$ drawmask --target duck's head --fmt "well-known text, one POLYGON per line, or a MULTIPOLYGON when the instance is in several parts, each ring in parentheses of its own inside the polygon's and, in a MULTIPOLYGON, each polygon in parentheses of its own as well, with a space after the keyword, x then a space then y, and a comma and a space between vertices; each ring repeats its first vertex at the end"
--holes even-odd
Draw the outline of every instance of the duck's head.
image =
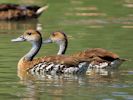
POLYGON ((33 29, 29 30, 28 30, 23 33, 24 34, 19 37, 15 39, 10 40, 13 42, 18 42, 27 41, 31 43, 32 45, 32 47, 30 51, 23 57, 22 56, 22 60, 24 60, 31 61, 38 52, 40 50, 42 43, 42 38, 40 32, 39 32, 35 30, 31 30, 33 29))
POLYGON ((58 31, 56 32, 52 32, 50 36, 47 40, 43 41, 44 44, 49 43, 54 43, 54 42, 58 44, 59 45, 63 43, 67 43, 67 37, 65 33, 63 32, 58 31))
POLYGON ((39 31, 30 29, 31 30, 24 31, 26 32, 22 33, 24 34, 19 37, 15 39, 10 40, 13 42, 20 42, 24 41, 35 42, 41 41, 42 39, 41 35, 39 31))
POLYGON ((50 37, 48 37, 50 38, 44 41, 43 40, 43 44, 51 43, 55 43, 54 42, 58 44, 59 46, 59 50, 57 54, 60 55, 65 54, 65 52, 67 48, 68 42, 66 34, 64 32, 60 32, 59 31, 51 33, 50 37))

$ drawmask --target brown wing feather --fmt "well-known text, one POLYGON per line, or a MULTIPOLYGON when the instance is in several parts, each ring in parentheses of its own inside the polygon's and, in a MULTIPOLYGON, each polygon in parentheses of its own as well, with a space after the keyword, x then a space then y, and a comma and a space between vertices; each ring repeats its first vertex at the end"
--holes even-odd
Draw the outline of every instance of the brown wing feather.
POLYGON ((86 50, 73 55, 75 57, 88 58, 93 58, 98 57, 104 60, 111 61, 112 61, 119 58, 119 56, 118 55, 114 53, 101 48, 96 48, 92 49, 88 49, 86 50))
POLYGON ((77 57, 79 58, 71 56, 59 55, 55 55, 57 56, 50 56, 46 57, 48 56, 42 58, 42 62, 46 62, 44 61, 49 62, 51 62, 63 64, 69 66, 76 66, 80 63, 86 61, 90 61, 82 58, 77 57))
POLYGON ((21 59, 18 64, 18 68, 20 68, 22 70, 28 70, 30 68, 34 67, 34 65, 44 62, 52 62, 56 64, 63 64, 67 66, 68 67, 76 66, 80 63, 83 62, 87 62, 90 60, 86 59, 88 60, 81 58, 74 57, 70 56, 60 55, 56 55, 54 56, 46 56, 41 58, 33 59, 32 61, 28 61, 24 59, 21 59))

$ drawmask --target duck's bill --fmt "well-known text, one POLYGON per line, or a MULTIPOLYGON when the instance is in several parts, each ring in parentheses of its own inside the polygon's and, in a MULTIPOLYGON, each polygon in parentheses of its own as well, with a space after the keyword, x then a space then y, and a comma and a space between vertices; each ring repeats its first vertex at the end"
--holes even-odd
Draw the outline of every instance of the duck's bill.
POLYGON ((10 40, 13 42, 20 42, 25 41, 25 38, 22 36, 19 37, 15 39, 10 40))
POLYGON ((43 41, 43 45, 44 44, 52 43, 53 42, 49 37, 48 39, 43 41))

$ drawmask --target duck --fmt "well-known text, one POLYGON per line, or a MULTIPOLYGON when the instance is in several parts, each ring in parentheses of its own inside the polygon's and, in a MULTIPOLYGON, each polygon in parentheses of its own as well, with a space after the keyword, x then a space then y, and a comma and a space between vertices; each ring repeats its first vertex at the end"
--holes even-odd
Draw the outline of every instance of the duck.
POLYGON ((24 76, 23 73, 28 73, 34 75, 41 75, 48 74, 52 75, 59 74, 85 74, 88 66, 89 60, 78 58, 70 56, 62 55, 56 55, 46 56, 38 58, 34 58, 39 51, 42 45, 42 38, 41 34, 38 30, 30 29, 26 31, 22 34, 22 35, 15 39, 10 40, 13 42, 18 42, 27 41, 31 43, 32 45, 32 47, 30 51, 21 58, 18 62, 18 69, 19 75, 24 76))
MULTIPOLYGON (((88 70, 89 68, 92 69, 116 69, 125 61, 127 61, 127 59, 120 58, 118 54, 112 52, 102 48, 89 48, 83 51, 72 54, 71 56, 78 58, 87 59, 89 59, 90 63, 89 62, 88 70)), ((68 45, 68 40, 67 36, 64 32, 58 31, 54 31, 56 32, 52 32, 49 38, 45 40, 43 40, 43 44, 54 43, 56 43, 59 47, 59 49, 57 55, 64 55, 67 49, 68 45)))
POLYGON ((27 6, 23 5, 15 4, 2 3, 4 4, 0 4, 0 20, 21 20, 34 18, 35 19, 39 17, 42 13, 43 12, 48 8, 48 5, 42 7, 38 6, 34 5, 36 6, 32 5, 27 6))

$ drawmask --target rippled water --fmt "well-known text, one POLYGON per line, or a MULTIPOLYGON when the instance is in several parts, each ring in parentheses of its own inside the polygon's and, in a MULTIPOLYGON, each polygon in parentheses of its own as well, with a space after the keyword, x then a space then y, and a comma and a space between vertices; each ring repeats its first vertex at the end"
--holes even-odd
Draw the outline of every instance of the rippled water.
MULTIPOLYGON (((132 53, 133 49, 133 33, 133 0, 52 0, 26 0, 15 0, 11 3, 28 4, 33 4, 42 5, 49 4, 49 8, 46 12, 42 14, 38 20, 31 20, 15 22, 0 21, 0 100, 37 100, 41 99, 54 100, 133 100, 133 63, 132 61, 133 57, 132 53), (71 54, 87 48, 99 47, 107 49, 117 53, 123 58, 127 58, 131 61, 126 62, 116 71, 112 71, 107 73, 103 75, 96 75, 95 73, 91 75, 75 76, 70 75, 54 76, 49 76, 41 77, 37 76, 34 80, 21 81, 17 75, 17 63, 20 58, 30 49, 30 43, 11 43, 10 40, 18 36, 22 33, 27 29, 32 28, 36 29, 38 26, 43 29, 41 30, 44 39, 48 37, 50 32, 57 31, 64 31, 68 35, 69 39, 69 44, 67 54, 71 54)), ((43 46, 37 57, 48 55, 56 54, 58 49, 57 45, 53 44, 43 46)), ((1 3, 6 2, 12 2, 9 0, 1 1, 1 3)))

